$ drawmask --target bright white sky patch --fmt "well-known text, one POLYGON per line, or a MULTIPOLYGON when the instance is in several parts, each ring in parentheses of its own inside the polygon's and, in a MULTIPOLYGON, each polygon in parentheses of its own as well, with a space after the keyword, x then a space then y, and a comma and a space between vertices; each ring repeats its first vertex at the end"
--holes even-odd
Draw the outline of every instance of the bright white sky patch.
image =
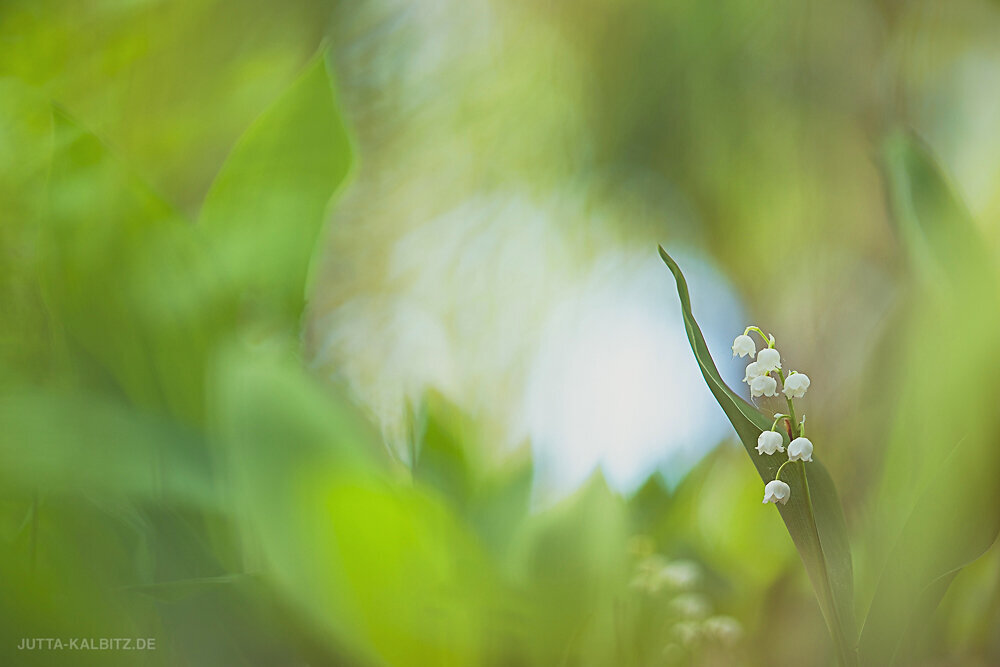
MULTIPOLYGON (((669 478, 678 479, 692 462, 729 434, 729 426, 704 383, 686 339, 672 277, 654 252, 634 255, 617 254, 599 263, 575 296, 562 302, 552 315, 542 337, 539 352, 529 380, 525 410, 539 468, 539 495, 562 494, 576 487, 600 465, 612 486, 624 491, 635 489, 651 472, 662 468, 669 478)), ((737 303, 731 292, 705 263, 682 255, 679 260, 690 275, 693 293, 704 297, 694 306, 707 325, 705 329, 723 372, 738 381, 739 374, 729 369, 726 339, 743 326, 737 303)))
MULTIPOLYGON (((409 406, 418 406, 427 389, 439 391, 480 425, 483 435, 467 446, 480 448, 485 461, 500 464, 509 452, 530 440, 535 454, 536 499, 543 503, 569 493, 601 466, 612 486, 628 493, 657 469, 670 481, 678 481, 703 454, 733 432, 701 377, 686 340, 673 278, 658 257, 653 240, 623 249, 621 239, 574 236, 572 226, 558 224, 558 219, 586 219, 577 208, 506 195, 476 198, 415 227, 396 242, 379 289, 365 289, 318 318, 322 339, 313 362, 343 380, 378 422, 391 449, 404 461, 409 460, 409 406)), ((724 377, 737 388, 747 360, 733 361, 730 348, 733 337, 746 326, 738 301, 719 274, 704 260, 671 248, 689 279, 696 314, 724 377)))

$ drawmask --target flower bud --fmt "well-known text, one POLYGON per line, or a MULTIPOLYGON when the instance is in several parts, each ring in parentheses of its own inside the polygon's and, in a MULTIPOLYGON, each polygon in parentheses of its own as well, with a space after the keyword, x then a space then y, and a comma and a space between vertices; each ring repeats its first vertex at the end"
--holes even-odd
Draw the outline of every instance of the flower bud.
POLYGON ((778 433, 774 431, 763 431, 758 438, 758 443, 756 448, 759 454, 763 454, 772 455, 776 452, 784 452, 783 441, 782 436, 778 433))
POLYGON ((798 437, 791 442, 788 447, 788 455, 790 461, 800 461, 812 462, 813 445, 810 440, 804 437, 798 437))
POLYGON ((778 480, 774 480, 767 483, 765 487, 763 503, 786 504, 790 495, 790 489, 789 485, 782 481, 778 480))
POLYGON ((750 336, 743 334, 744 335, 737 336, 732 346, 733 356, 738 356, 741 358, 748 355, 752 358, 756 355, 756 347, 754 341, 750 336))
POLYGON ((769 372, 781 369, 780 359, 780 355, 777 349, 773 348, 765 348, 760 351, 757 356, 757 363, 759 363, 763 372, 769 372))
POLYGON ((766 375, 762 375, 752 379, 750 383, 751 397, 766 396, 777 396, 777 383, 775 379, 766 375))
POLYGON ((793 372, 784 382, 783 392, 789 399, 794 398, 799 398, 803 397, 810 385, 810 380, 808 376, 802 373, 793 372))

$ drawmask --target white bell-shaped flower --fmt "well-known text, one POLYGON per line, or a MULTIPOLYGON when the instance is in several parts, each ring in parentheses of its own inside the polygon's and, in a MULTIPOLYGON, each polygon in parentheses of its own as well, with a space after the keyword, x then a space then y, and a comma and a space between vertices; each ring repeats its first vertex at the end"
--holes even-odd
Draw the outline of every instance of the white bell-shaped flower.
POLYGON ((765 487, 763 503, 786 504, 790 496, 790 489, 789 485, 782 481, 778 480, 774 480, 767 483, 765 487))
POLYGON ((732 347, 734 357, 738 356, 741 358, 748 355, 752 358, 756 355, 756 347, 754 341, 750 336, 743 334, 735 338, 732 347))
POLYGON ((808 376, 802 373, 793 372, 784 382, 783 392, 789 399, 794 398, 802 398, 805 394, 810 385, 810 380, 808 376))
POLYGON ((783 441, 781 434, 774 431, 763 431, 758 438, 757 450, 758 454, 763 454, 772 455, 776 452, 784 452, 783 441))
POLYGON ((804 437, 799 437, 791 441, 788 447, 788 455, 790 461, 803 461, 808 462, 812 461, 813 445, 810 440, 804 437))
POLYGON ((777 349, 773 348, 764 348, 757 355, 757 363, 759 363, 763 372, 769 372, 781 369, 780 359, 780 355, 777 349))
POLYGON ((761 375, 750 380, 751 397, 768 396, 777 396, 777 383, 775 379, 766 375, 761 375))
POLYGON ((752 362, 747 365, 744 381, 749 385, 753 379, 761 376, 765 373, 760 367, 759 362, 752 362))
POLYGON ((703 624, 703 633, 709 637, 718 641, 726 646, 733 646, 743 637, 743 627, 737 619, 729 616, 714 616, 705 620, 703 624))

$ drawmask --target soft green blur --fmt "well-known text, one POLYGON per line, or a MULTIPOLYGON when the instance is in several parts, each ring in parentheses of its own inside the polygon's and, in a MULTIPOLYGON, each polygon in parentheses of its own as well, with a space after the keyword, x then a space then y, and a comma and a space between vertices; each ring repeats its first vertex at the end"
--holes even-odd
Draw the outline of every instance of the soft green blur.
POLYGON ((615 489, 600 472, 556 501, 539 493, 539 464, 521 425, 519 395, 550 312, 577 286, 599 282, 602 259, 680 245, 701 252, 734 286, 753 322, 778 335, 783 357, 810 374, 809 433, 838 487, 851 537, 859 621, 874 609, 862 646, 872 664, 992 665, 1000 663, 1000 425, 997 418, 1000 228, 1000 8, 995 3, 586 0, 582 2, 98 0, 0 3, 0 665, 831 665, 835 654, 804 570, 774 507, 760 505, 761 482, 734 438, 713 445, 675 487, 654 470, 637 491, 615 489), (17 650, 24 638, 155 638, 155 651, 17 650))

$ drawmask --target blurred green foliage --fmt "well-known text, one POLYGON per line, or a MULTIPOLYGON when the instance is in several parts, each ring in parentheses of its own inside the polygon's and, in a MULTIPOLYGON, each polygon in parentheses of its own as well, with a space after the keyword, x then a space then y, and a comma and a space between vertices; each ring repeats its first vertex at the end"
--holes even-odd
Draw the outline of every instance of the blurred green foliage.
POLYGON ((1000 450, 997 446, 998 422, 994 397, 975 388, 989 387, 998 369, 991 352, 1000 337, 1000 313, 983 305, 1000 303, 995 269, 967 210, 952 190, 926 146, 908 133, 897 131, 885 141, 885 167, 897 223, 908 246, 919 282, 920 309, 915 309, 913 327, 919 334, 903 353, 908 376, 921 379, 907 382, 899 401, 899 413, 886 455, 886 484, 881 493, 902 495, 900 474, 908 471, 910 485, 916 480, 921 491, 901 525, 893 523, 898 536, 877 589, 861 639, 866 665, 906 664, 922 653, 925 629, 934 610, 959 571, 988 551, 1000 532, 1000 487, 995 478, 1000 466, 1000 450), (952 351, 948 363, 921 378, 925 350, 931 345, 952 351), (935 456, 913 459, 914 443, 951 443, 935 456), (938 418, 928 421, 923 414, 943 397, 949 398, 938 418), (942 483, 956 486, 943 494, 942 483))
MULTIPOLYGON (((532 510, 533 463, 526 447, 500 465, 489 457, 491 431, 436 394, 414 408, 411 468, 396 461, 365 414, 343 390, 308 372, 299 340, 314 255, 331 202, 361 151, 379 137, 378 123, 352 119, 367 143, 351 141, 330 79, 323 38, 333 32, 339 64, 365 40, 329 23, 345 3, 191 2, 10 2, 0 5, 0 658, 2 664, 293 664, 492 665, 829 664, 835 651, 779 515, 760 506, 760 482, 740 449, 723 442, 673 489, 655 475, 630 498, 611 490, 600 475, 554 507, 532 510), (144 653, 16 651, 23 637, 155 637, 158 650, 144 653)), ((797 359, 816 359, 831 380, 809 419, 831 444, 826 461, 842 495, 852 545, 862 649, 870 664, 995 664, 1000 658, 1000 560, 996 551, 997 499, 995 196, 970 213, 928 148, 908 134, 885 132, 897 119, 927 121, 919 97, 939 81, 901 56, 913 35, 939 55, 959 40, 928 23, 925 3, 775 4, 763 19, 754 3, 589 3, 514 9, 522 25, 552 25, 588 76, 579 118, 565 119, 568 102, 545 97, 547 123, 588 128, 594 139, 552 159, 568 170, 585 153, 601 185, 646 197, 668 180, 702 216, 672 220, 667 233, 701 242, 745 288, 745 298, 779 323, 802 325, 797 359), (890 102, 872 99, 864 83, 883 49, 901 63, 890 102), (884 180, 893 215, 882 215, 883 183, 864 153, 886 136, 884 180), (783 260, 761 267, 757 258, 793 238, 783 260), (784 305, 774 305, 773 288, 788 272, 803 279, 786 282, 784 305)), ((496 141, 531 145, 515 164, 557 181, 537 157, 550 126, 535 122, 521 135, 499 122, 496 141)), ((974 18, 989 8, 965 2, 950 18, 975 43, 974 18)), ((490 175, 510 169, 501 152, 488 152, 490 175)), ((518 92, 529 98, 552 83, 540 75, 518 92)), ((654 228, 649 214, 621 217, 644 231, 654 228)), ((425 132, 428 125, 402 104, 393 109, 425 132)), ((505 97, 493 90, 462 118, 505 97)), ((360 156, 384 167, 408 149, 397 154, 360 156)))

